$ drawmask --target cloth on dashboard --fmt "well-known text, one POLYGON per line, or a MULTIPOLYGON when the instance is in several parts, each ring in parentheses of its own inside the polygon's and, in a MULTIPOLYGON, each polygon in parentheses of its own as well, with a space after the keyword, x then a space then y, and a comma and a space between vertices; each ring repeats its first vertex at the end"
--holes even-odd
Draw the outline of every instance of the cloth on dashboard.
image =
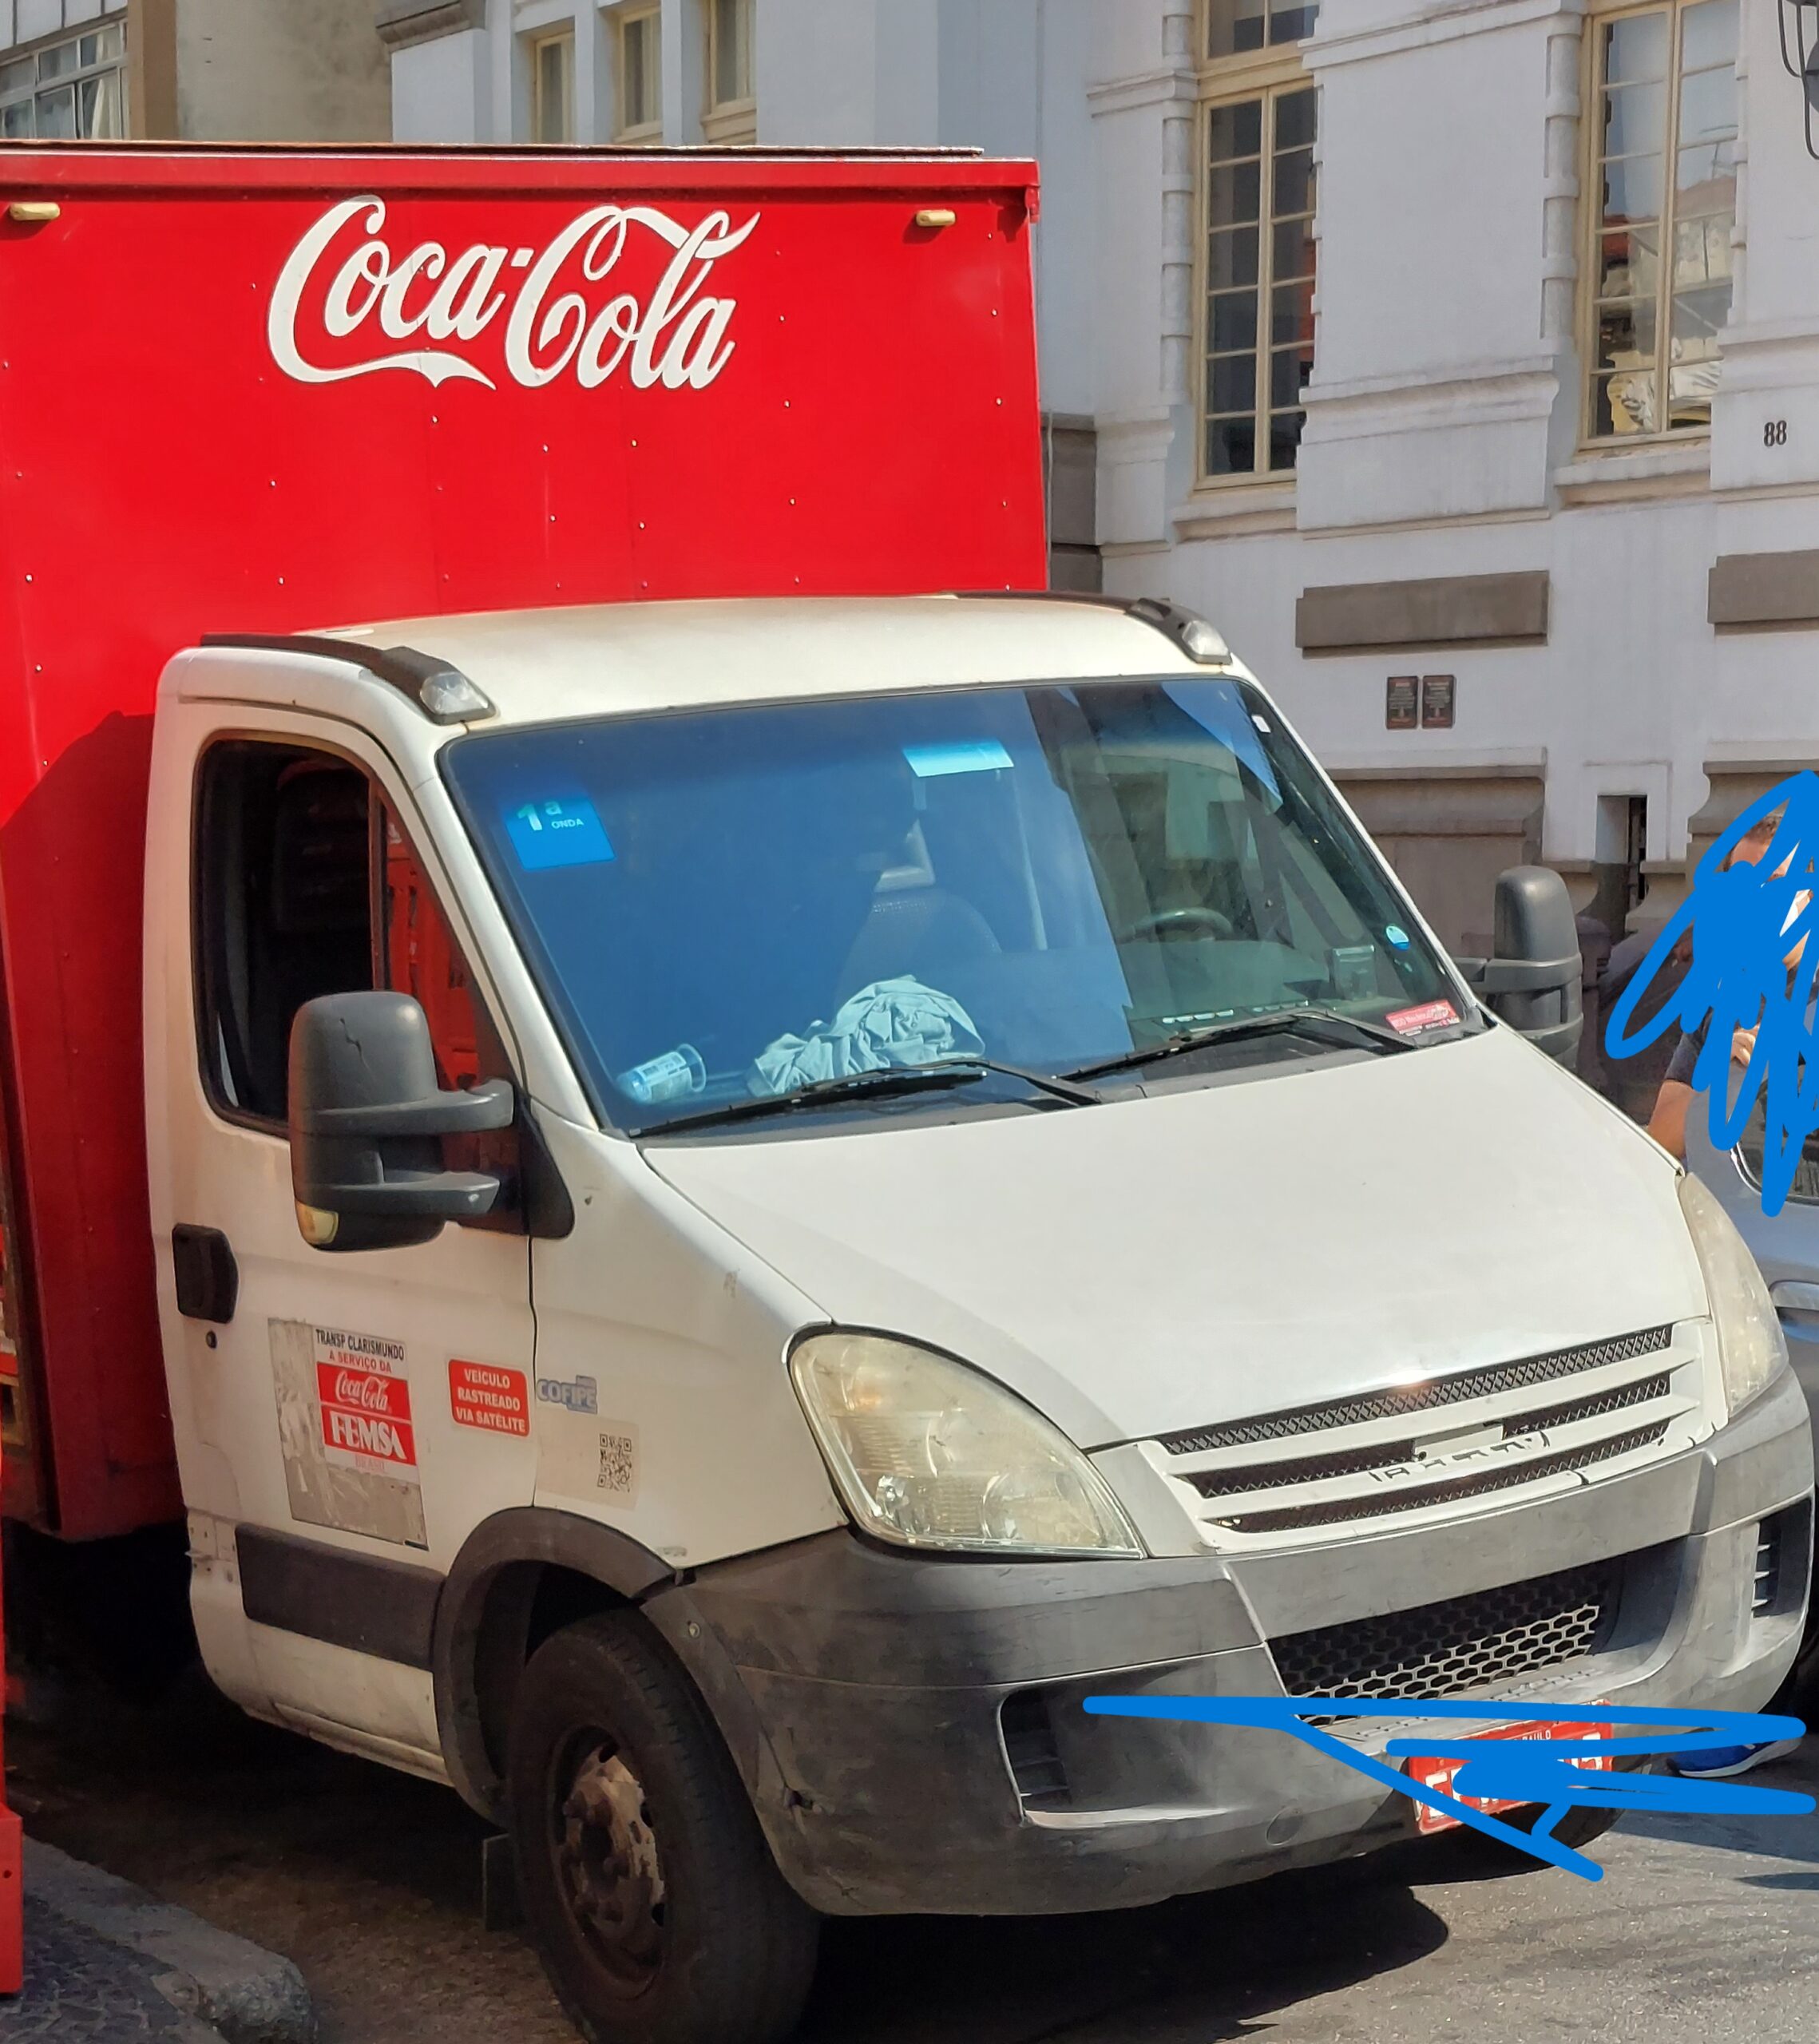
POLYGON ((893 1067, 917 1065, 983 1051, 983 1043, 966 1011, 952 997, 907 976, 872 982, 842 1005, 831 1023, 815 1022, 806 1035, 787 1034, 771 1044, 755 1060, 747 1084, 755 1096, 779 1095, 816 1080, 893 1067))

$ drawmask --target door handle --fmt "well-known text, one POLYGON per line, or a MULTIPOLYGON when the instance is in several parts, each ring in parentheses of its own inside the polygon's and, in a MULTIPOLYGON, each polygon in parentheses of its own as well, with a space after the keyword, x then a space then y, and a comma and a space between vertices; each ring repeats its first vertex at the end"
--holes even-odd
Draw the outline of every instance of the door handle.
POLYGON ((238 1268, 228 1239, 220 1230, 190 1224, 176 1224, 172 1233, 176 1299, 179 1312, 185 1317, 223 1324, 232 1321, 238 1297, 238 1268))

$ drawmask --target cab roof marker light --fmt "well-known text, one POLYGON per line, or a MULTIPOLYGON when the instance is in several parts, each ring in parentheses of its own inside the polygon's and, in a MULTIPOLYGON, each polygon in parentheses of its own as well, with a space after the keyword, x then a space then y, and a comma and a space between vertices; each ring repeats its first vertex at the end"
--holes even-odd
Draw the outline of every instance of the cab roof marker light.
POLYGON ((204 648, 285 652, 339 661, 360 669, 405 695, 432 723, 444 725, 483 721, 497 715, 496 707, 472 680, 446 660, 406 646, 377 649, 341 639, 295 635, 250 635, 204 634, 199 643, 204 648))
POLYGON ((1187 657, 1199 664, 1215 667, 1230 666, 1234 656, 1222 635, 1208 620, 1180 606, 1161 599, 1142 599, 1130 606, 1130 615, 1151 624, 1171 639, 1187 657))
POLYGON ((1131 601, 1118 596, 1086 592, 1002 589, 948 592, 967 598, 1044 601, 1112 610, 1154 627, 1170 639, 1186 656, 1199 665, 1221 667, 1231 666, 1234 659, 1222 634, 1209 621, 1183 607, 1163 599, 1143 598, 1131 601))

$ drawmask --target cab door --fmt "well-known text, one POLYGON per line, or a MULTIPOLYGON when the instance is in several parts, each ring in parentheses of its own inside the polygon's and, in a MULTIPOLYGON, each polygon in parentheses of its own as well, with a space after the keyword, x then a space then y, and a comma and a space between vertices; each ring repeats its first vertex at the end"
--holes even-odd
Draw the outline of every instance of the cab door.
POLYGON ((389 762, 347 728, 276 716, 255 734, 191 731, 196 767, 186 957, 166 993, 192 1005, 191 1026, 162 1032, 171 1128, 153 1152, 154 1208, 164 1274, 166 1347, 198 1568, 194 1602, 212 1670, 247 1705, 408 1765, 440 1768, 428 1654, 440 1579, 478 1521, 533 1495, 529 1265, 513 1131, 450 1143, 450 1169, 497 1171, 506 1190, 495 1213, 414 1248, 337 1254, 310 1246, 299 1230, 287 1133, 288 1036, 296 1009, 316 996, 378 988, 411 993, 428 1015, 442 1087, 517 1075, 438 869, 389 762))

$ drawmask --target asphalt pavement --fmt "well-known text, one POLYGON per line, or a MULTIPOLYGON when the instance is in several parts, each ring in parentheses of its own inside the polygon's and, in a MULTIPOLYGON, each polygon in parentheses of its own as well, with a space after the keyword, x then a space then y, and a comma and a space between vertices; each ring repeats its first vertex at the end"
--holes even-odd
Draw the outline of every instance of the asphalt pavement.
MULTIPOLYGON (((803 2044, 1217 2044, 1260 2035, 1281 2044, 1540 2044, 1593 2034, 1613 2044, 1819 2044, 1819 1817, 1746 1819, 1629 1818, 1591 1851, 1607 1871, 1599 1884, 1516 1861, 1489 1875, 1462 1864, 1444 1839, 1412 1842, 1369 1860, 1135 1912, 1046 1922, 913 1919, 830 1925, 803 2044)), ((55 1729, 9 1730, 9 1789, 33 1834, 295 1961, 312 1991, 324 2044, 564 2044, 570 2038, 531 1954, 514 1933, 483 1930, 478 1913, 481 1826, 448 1792, 251 1723, 199 1686, 157 1713, 77 1713, 55 1729)), ((1750 1779, 1819 1794, 1819 1738, 1807 1752, 1750 1779)))

